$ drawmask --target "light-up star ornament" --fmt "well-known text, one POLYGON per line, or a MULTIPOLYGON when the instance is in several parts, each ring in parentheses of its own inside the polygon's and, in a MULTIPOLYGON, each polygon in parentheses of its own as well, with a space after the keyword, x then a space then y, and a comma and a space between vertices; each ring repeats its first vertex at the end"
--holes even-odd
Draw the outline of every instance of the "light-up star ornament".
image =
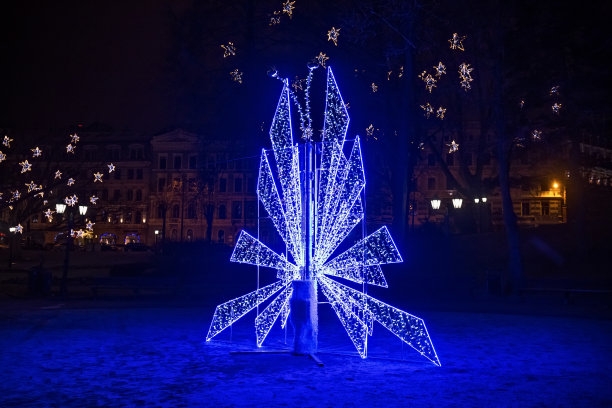
POLYGON ((23 232, 23 226, 20 224, 19 224, 14 228, 16 228, 16 232, 20 234, 24 233, 23 232))
POLYGON ((443 75, 446 74, 446 66, 440 61, 437 66, 433 66, 434 70, 436 71, 435 76, 439 78, 443 75))
POLYGON ((89 220, 86 224, 86 229, 90 231, 93 231, 93 226, 96 224, 90 221, 89 220))
POLYGON ((326 61, 330 59, 329 58, 325 53, 321 52, 315 57, 315 59, 324 69, 326 66, 326 61))
POLYGON ((336 29, 337 28, 333 27, 327 32, 328 41, 332 41, 336 47, 338 45, 337 43, 339 35, 339 33, 341 29, 340 28, 336 29))
POLYGON ((424 105, 420 105, 420 107, 424 110, 424 114, 428 120, 433 113, 434 113, 434 109, 432 105, 428 102, 424 105))
POLYGON ((108 172, 109 174, 113 172, 116 168, 114 164, 112 163, 111 163, 107 165, 108 167, 108 172))
POLYGON ((44 213, 45 217, 47 218, 48 222, 52 222, 53 218, 53 215, 54 211, 50 209, 47 209, 44 213))
POLYGON ((0 163, 6 160, 6 156, 1 150, 0 153, 0 163))
POLYGON ((242 84, 243 80, 242 79, 243 72, 239 71, 237 68, 230 72, 230 76, 231 76, 233 81, 242 84))
POLYGON ((30 150, 33 152, 33 156, 34 158, 39 157, 42 155, 42 150, 37 146, 34 148, 30 150))
POLYGON ((72 143, 76 144, 80 139, 80 137, 75 133, 76 134, 71 134, 70 136, 71 140, 71 144, 72 143))
POLYGON ((447 109, 440 106, 437 110, 436 113, 436 117, 442 120, 444 119, 445 115, 447 109))
POLYGON ((460 84, 464 89, 466 92, 471 88, 471 84, 469 83, 473 81, 473 78, 471 77, 471 73, 474 69, 469 66, 471 65, 464 62, 460 64, 459 69, 460 84))
POLYGON ((559 103, 555 103, 552 105, 552 109, 553 113, 558 114, 562 106, 563 105, 559 103))
MULTIPOLYGON (((266 151, 262 150, 257 187, 258 198, 285 244, 286 252, 277 253, 251 234, 241 230, 230 261, 274 269, 278 280, 268 285, 217 306, 206 339, 210 340, 252 310, 268 301, 267 306, 259 308, 255 323, 257 345, 261 346, 276 321, 285 327, 288 317, 292 312, 291 300, 294 285, 312 282, 328 300, 362 359, 367 356, 367 340, 376 321, 435 364, 440 364, 423 320, 369 296, 363 288, 367 285, 388 286, 380 265, 403 262, 386 226, 382 227, 343 251, 337 250, 359 223, 365 222, 364 201, 365 174, 359 136, 354 139, 345 155, 345 146, 349 117, 331 69, 328 67, 324 127, 321 143, 316 143, 317 157, 309 171, 299 145, 294 144, 291 116, 292 91, 289 82, 285 80, 270 130, 270 135, 276 169, 274 173, 266 151), (317 184, 301 176, 309 172, 318 175, 317 184), (358 286, 359 290, 338 281, 345 280, 358 286)), ((302 146, 303 150, 316 148, 314 142, 309 141, 302 146)))
POLYGON ((296 1, 286 0, 283 4, 282 12, 288 15, 291 20, 293 12, 293 11, 295 8, 294 4, 295 4, 296 1))
POLYGON ((236 55, 236 49, 235 45, 231 42, 227 42, 229 43, 226 45, 222 44, 221 47, 224 51, 223 57, 225 58, 229 56, 233 56, 236 55))
POLYGON ((60 170, 56 170, 54 177, 54 179, 61 179, 62 176, 62 172, 60 170))
POLYGON ((450 154, 455 152, 459 150, 459 144, 454 141, 456 140, 452 140, 450 144, 448 144, 446 145, 450 148, 449 149, 448 153, 450 154))
POLYGON ((430 74, 426 72, 428 71, 423 71, 418 77, 424 81, 426 89, 431 93, 433 88, 437 86, 436 84, 437 80, 430 74))
POLYGON ((460 36, 456 33, 453 33, 452 38, 448 40, 450 44, 450 49, 457 49, 463 51, 465 50, 463 44, 463 40, 465 40, 466 36, 460 36))
POLYGON ((97 182, 103 182, 102 178, 103 176, 103 174, 99 172, 95 172, 97 173, 94 173, 94 183, 97 182))
POLYGON ((69 178, 67 182, 67 185, 70 186, 74 185, 75 181, 75 179, 73 178, 69 178))
POLYGON ((3 138, 3 139, 2 143, 5 147, 10 148, 10 143, 14 140, 5 135, 3 138))
POLYGON ((21 172, 22 174, 28 171, 32 171, 31 170, 32 165, 27 161, 29 160, 25 160, 25 161, 19 163, 19 164, 22 168, 21 167, 21 172))
POLYGON ((99 198, 97 196, 93 195, 94 196, 91 196, 89 201, 90 201, 91 204, 96 205, 99 198))
POLYGON ((75 146, 71 144, 68 144, 66 147, 66 152, 69 153, 74 154, 75 150, 75 146))

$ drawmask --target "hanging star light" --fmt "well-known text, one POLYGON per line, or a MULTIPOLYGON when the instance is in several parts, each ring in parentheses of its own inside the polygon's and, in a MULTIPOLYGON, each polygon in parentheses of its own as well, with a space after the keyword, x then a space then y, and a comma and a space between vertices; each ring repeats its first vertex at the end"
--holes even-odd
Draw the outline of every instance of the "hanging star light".
POLYGON ((69 178, 67 182, 67 185, 70 186, 74 185, 75 181, 73 178, 69 178))
MULTIPOLYGON (((341 279, 363 287, 367 284, 388 287, 380 265, 403 262, 387 228, 383 227, 364 237, 344 251, 336 251, 358 224, 365 222, 364 205, 365 174, 359 136, 354 139, 348 155, 344 153, 349 117, 331 69, 328 67, 324 124, 319 159, 315 160, 314 169, 300 159, 300 147, 294 143, 291 121, 291 89, 287 80, 285 81, 270 130, 273 154, 276 164, 276 172, 272 170, 266 150, 262 150, 257 188, 258 197, 287 249, 279 254, 245 231, 241 231, 230 260, 274 270, 278 280, 268 285, 217 306, 206 337, 207 342, 248 313, 266 302, 267 306, 258 311, 255 323, 257 345, 261 346, 276 321, 285 327, 289 314, 298 319, 292 312, 292 296, 305 282, 315 286, 309 298, 315 310, 318 305, 316 299, 317 287, 321 289, 361 357, 367 357, 367 338, 371 335, 374 321, 379 323, 436 365, 440 364, 423 320, 391 306, 339 281, 341 279), (320 174, 316 187, 310 174, 320 174)), ((302 147, 312 153, 313 142, 309 141, 302 147)))
POLYGON ((100 182, 102 183, 104 181, 102 180, 103 174, 99 172, 95 172, 97 173, 94 173, 94 183, 99 181, 100 182))
POLYGON ((99 198, 97 196, 93 195, 92 195, 89 200, 91 204, 96 205, 99 198))
POLYGON ((420 105, 420 106, 424 111, 424 115, 425 115, 428 120, 431 114, 432 115, 434 113, 434 109, 433 108, 429 102, 428 102, 424 105, 420 105))
POLYGON ((21 172, 22 174, 31 170, 32 165, 26 160, 24 161, 19 163, 19 164, 22 168, 21 167, 21 172))
POLYGON ((16 232, 20 234, 24 233, 23 232, 23 226, 20 224, 18 224, 15 228, 16 232))
POLYGON ((465 51, 463 44, 463 40, 465 40, 466 36, 460 36, 456 33, 453 33, 452 38, 448 40, 450 44, 450 49, 457 49, 463 51, 465 51))
POLYGON ((471 77, 471 73, 474 69, 469 66, 471 65, 464 62, 459 66, 459 68, 460 84, 464 89, 467 92, 471 87, 470 82, 472 82, 473 78, 471 77))
POLYGON ((287 0, 287 1, 283 3, 283 5, 282 12, 288 15, 291 20, 293 12, 293 11, 295 8, 294 4, 295 4, 296 1, 287 0))
POLYGON ((378 91, 378 86, 373 82, 372 81, 371 88, 372 92, 375 93, 378 91))
POLYGON ((447 144, 447 145, 449 148, 448 154, 453 153, 459 150, 459 144, 457 144, 453 139, 450 144, 447 144))
POLYGON ((12 198, 8 201, 11 202, 12 202, 20 199, 21 195, 22 194, 18 191, 20 190, 16 190, 12 192, 11 193, 12 198))
POLYGON ((66 152, 69 153, 74 154, 75 152, 75 146, 71 144, 68 144, 66 147, 66 152))
POLYGON ((329 60, 329 56, 328 58, 325 53, 321 52, 315 57, 315 58, 319 65, 324 68, 326 67, 326 61, 329 60))
POLYGON ((6 156, 1 150, 0 153, 0 163, 6 160, 6 156))
POLYGON ((68 197, 65 197, 64 202, 67 205, 71 207, 72 207, 77 204, 78 200, 78 198, 76 194, 68 197))
POLYGON ((222 44, 220 45, 221 47, 224 51, 223 57, 225 58, 229 56, 233 56, 236 55, 236 48, 234 44, 230 41, 227 45, 222 44))
POLYGON ((33 156, 34 158, 39 157, 42 155, 42 151, 38 146, 30 150, 33 152, 33 156))
POLYGON ((434 70, 436 71, 435 76, 439 78, 443 75, 446 74, 446 67, 441 61, 435 66, 433 66, 434 70))
POLYGON ((442 120, 444 119, 445 115, 445 113, 447 109, 440 106, 437 110, 436 113, 436 117, 442 120))
POLYGON ((557 86, 559 85, 551 87, 550 92, 550 96, 558 95, 560 87, 561 86, 557 86))
POLYGON ((280 12, 276 11, 275 11, 273 16, 270 17, 269 27, 270 26, 272 26, 280 24, 280 12))
POLYGON ((559 103, 555 103, 552 105, 552 109, 553 113, 558 114, 562 106, 563 105, 559 103))
POLYGON ((243 72, 239 71, 237 68, 230 72, 230 76, 231 76, 233 81, 242 84, 243 80, 242 79, 243 72))
POLYGON ((74 231, 73 230, 75 238, 82 238, 84 235, 84 231, 82 229, 78 229, 80 230, 74 231))
POLYGON ((431 94, 433 87, 437 87, 436 83, 436 79, 430 74, 426 72, 428 71, 423 71, 418 77, 422 79, 425 83, 425 87, 431 94))
POLYGON ((370 124, 366 129, 366 133, 369 137, 373 136, 374 132, 374 128, 373 124, 370 124))
POLYGON ((28 193, 36 190, 37 188, 37 184, 33 181, 29 182, 31 183, 25 183, 25 186, 28 187, 28 193))
POLYGON ((47 218, 48 222, 52 222, 53 218, 53 213, 56 212, 51 209, 49 207, 44 213, 45 217, 47 218))
POLYGON ((108 172, 109 174, 113 172, 116 168, 114 164, 112 163, 111 163, 107 165, 108 167, 108 172))
POLYGON ((337 28, 333 27, 327 32, 328 41, 332 41, 336 47, 338 45, 337 43, 339 35, 339 33, 341 29, 340 28, 336 29, 337 28))
POLYGON ((76 144, 80 139, 80 137, 75 133, 70 135, 71 140, 71 144, 72 143, 76 144))
POLYGON ((96 224, 90 221, 87 221, 86 225, 86 229, 90 231, 93 231, 93 226, 96 224))
POLYGON ((525 100, 523 99, 521 99, 519 103, 520 109, 523 109, 525 104, 525 100))
POLYGON ((54 179, 61 179, 62 176, 62 172, 60 170, 56 170, 54 177, 54 179))
POLYGON ((2 143, 5 147, 10 148, 10 143, 14 140, 5 135, 3 139, 2 143))
POLYGON ((542 136, 542 131, 535 129, 537 130, 533 130, 531 136, 532 136, 532 140, 536 142, 541 140, 542 136))

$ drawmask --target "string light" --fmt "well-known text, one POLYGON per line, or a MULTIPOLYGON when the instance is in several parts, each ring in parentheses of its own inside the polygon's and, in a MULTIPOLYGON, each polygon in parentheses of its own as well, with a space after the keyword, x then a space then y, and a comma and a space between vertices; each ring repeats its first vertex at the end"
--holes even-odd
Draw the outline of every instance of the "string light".
POLYGON ((333 41, 334 45, 337 46, 338 37, 339 37, 340 28, 336 29, 337 28, 333 27, 327 32, 328 41, 333 41))
POLYGON ((426 72, 428 71, 423 71, 418 77, 424 81, 426 89, 431 93, 433 88, 437 86, 436 83, 436 79, 430 74, 426 72))
POLYGON ((450 49, 454 49, 453 50, 457 49, 463 51, 465 51, 463 44, 463 40, 465 40, 466 36, 460 36, 456 33, 453 33, 452 38, 448 40, 450 44, 450 49))
MULTIPOLYGON (((260 347, 276 321, 281 320, 281 327, 285 325, 291 308, 289 300, 292 295, 292 280, 303 279, 301 272, 305 266, 305 250, 312 251, 312 277, 331 305, 360 355, 367 357, 367 337, 371 335, 374 321, 378 322, 435 364, 440 364, 422 319, 411 315, 328 278, 332 276, 363 284, 371 284, 388 287, 380 265, 403 261, 387 228, 383 227, 359 241, 339 255, 332 257, 339 245, 364 218, 361 195, 365 185, 365 175, 359 137, 355 137, 349 157, 345 156, 343 149, 350 118, 331 69, 328 68, 325 112, 321 146, 320 167, 313 241, 307 249, 301 204, 312 205, 312 198, 302 197, 298 148, 293 142, 290 104, 292 97, 288 81, 283 79, 283 87, 270 129, 270 134, 280 187, 278 191, 266 152, 262 150, 257 187, 258 196, 285 244, 289 258, 274 251, 244 230, 240 233, 230 260, 276 270, 277 281, 261 288, 217 306, 206 337, 208 341, 264 302, 271 299, 266 308, 255 317, 256 344, 260 347)), ((311 128, 309 117, 302 121, 302 128, 311 128)))
POLYGON ((440 106, 437 110, 436 113, 436 117, 442 120, 444 119, 445 115, 445 113, 447 109, 440 106))
POLYGON ((79 142, 80 138, 76 133, 75 133, 70 135, 71 141, 71 143, 77 144, 75 143, 79 142))
POLYGON ((68 144, 66 147, 66 152, 69 153, 74 154, 75 150, 75 146, 71 144, 68 144))
POLYGON ((2 143, 5 147, 10 148, 10 143, 14 140, 5 135, 3 138, 3 139, 2 143))
POLYGON ((30 150, 33 152, 33 156, 34 158, 39 157, 42 155, 42 151, 38 146, 33 149, 30 150))
POLYGON ((316 60, 319 64, 321 66, 324 68, 326 67, 326 61, 329 60, 329 56, 328 58, 325 53, 321 52, 315 57, 316 60))
POLYGON ((223 57, 225 58, 229 56, 233 56, 236 55, 236 49, 235 45, 231 42, 227 42, 229 43, 226 45, 222 44, 220 45, 221 47, 224 51, 223 57))
POLYGON ((99 172, 95 172, 97 173, 94 173, 94 183, 99 181, 100 182, 102 183, 104 181, 102 180, 103 174, 99 172))
POLYGON ((558 114, 562 106, 563 105, 559 103, 555 103, 552 105, 552 109, 553 113, 558 114))
POLYGON ((371 88, 372 92, 375 93, 378 91, 378 86, 373 82, 372 81, 371 88))
POLYGON ((447 144, 447 145, 449 148, 448 153, 451 154, 459 150, 459 144, 452 140, 450 144, 447 144))
POLYGON ((67 182, 67 185, 70 186, 74 185, 75 181, 75 179, 73 178, 69 178, 67 182))
POLYGON ((112 163, 111 163, 107 165, 108 169, 108 172, 109 174, 113 172, 116 168, 114 164, 112 163))
POLYGON ((446 67, 441 61, 435 66, 433 66, 434 70, 436 71, 435 76, 439 78, 443 75, 446 74, 446 67))
POLYGON ((99 198, 97 196, 93 195, 92 195, 89 200, 91 204, 96 205, 99 198))
POLYGON ((428 102, 424 105, 420 105, 420 106, 424 111, 424 115, 425 115, 428 120, 431 114, 432 115, 434 113, 434 109, 433 108, 429 102, 428 102))
POLYGON ((243 73, 236 68, 232 71, 230 72, 230 76, 231 76, 233 81, 242 84, 242 77, 243 73))
POLYGON ((471 73, 474 69, 469 66, 471 65, 464 62, 460 64, 459 69, 459 74, 461 82, 460 83, 466 92, 471 88, 470 82, 472 82, 473 78, 471 77, 471 73))
POLYGON ((19 164, 21 167, 21 172, 22 174, 26 172, 31 171, 32 165, 26 160, 24 161, 19 163, 19 164))
POLYGON ((294 4, 295 4, 296 1, 287 0, 287 1, 283 3, 283 5, 282 12, 288 15, 291 20, 293 12, 293 11, 295 8, 294 4))

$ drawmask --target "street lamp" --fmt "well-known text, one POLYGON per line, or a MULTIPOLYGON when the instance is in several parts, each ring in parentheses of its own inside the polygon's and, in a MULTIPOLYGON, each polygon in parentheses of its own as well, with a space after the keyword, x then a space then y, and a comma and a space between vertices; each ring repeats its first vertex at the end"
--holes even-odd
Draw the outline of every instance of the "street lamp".
POLYGON ((460 198, 453 198, 452 201, 453 207, 456 209, 460 209, 462 206, 462 201, 464 201, 460 198))
POLYGON ((432 199, 431 202, 432 209, 437 210, 439 210, 441 205, 441 200, 439 199, 432 199))
POLYGON ((10 269, 12 268, 13 256, 13 251, 14 239, 15 233, 17 229, 16 227, 9 227, 10 236, 10 240, 9 244, 10 248, 9 253, 8 268, 10 269))
MULTIPOLYGON (((74 211, 69 209, 68 214, 68 224, 67 222, 68 235, 66 241, 66 248, 63 269, 60 291, 61 295, 65 297, 67 290, 67 278, 69 266, 70 251, 71 251, 73 244, 73 233, 72 233, 74 218, 74 211)), ((67 205, 63 203, 56 203, 56 212, 59 214, 64 214, 67 209, 67 205)), ((79 205, 78 208, 79 213, 82 217, 86 214, 88 207, 85 205, 79 205)))

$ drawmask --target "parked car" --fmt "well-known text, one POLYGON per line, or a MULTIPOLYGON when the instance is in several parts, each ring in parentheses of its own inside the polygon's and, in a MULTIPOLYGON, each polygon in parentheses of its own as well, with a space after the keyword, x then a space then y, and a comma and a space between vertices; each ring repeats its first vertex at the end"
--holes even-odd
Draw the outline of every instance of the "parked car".
POLYGON ((124 242, 124 249, 126 252, 129 251, 145 251, 149 248, 148 247, 142 243, 141 243, 139 235, 135 233, 129 233, 131 234, 126 234, 126 236, 124 242))
POLYGON ((107 233, 105 233, 100 236, 100 241, 101 250, 104 251, 112 251, 117 250, 117 242, 116 244, 117 239, 115 234, 107 233))

